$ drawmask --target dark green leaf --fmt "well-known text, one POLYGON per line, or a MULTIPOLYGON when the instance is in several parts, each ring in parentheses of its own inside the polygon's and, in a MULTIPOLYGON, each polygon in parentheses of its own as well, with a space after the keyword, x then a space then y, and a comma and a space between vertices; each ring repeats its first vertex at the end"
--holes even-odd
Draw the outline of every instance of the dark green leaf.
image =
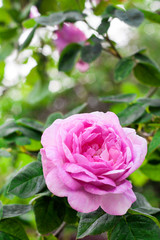
POLYGON ((5 61, 0 61, 0 82, 3 80, 5 71, 5 61))
POLYGON ((76 211, 73 209, 69 207, 66 207, 64 221, 69 224, 75 224, 77 221, 77 211, 76 211))
POLYGON ((15 122, 13 121, 15 120, 12 120, 8 121, 2 125, 0 127, 0 137, 4 137, 9 135, 19 130, 19 129, 15 122))
POLYGON ((85 110, 84 109, 87 105, 87 103, 85 103, 75 108, 66 114, 65 113, 64 118, 66 118, 72 115, 77 114, 81 112, 83 111, 81 110, 85 110))
POLYGON ((110 26, 110 21, 109 23, 108 19, 102 19, 102 21, 97 30, 99 34, 103 34, 107 33, 108 30, 110 26))
POLYGON ((107 6, 107 7, 104 12, 102 16, 102 18, 114 17, 115 11, 118 9, 114 6, 112 5, 111 5, 107 6))
POLYGON ((43 175, 42 167, 41 162, 37 161, 36 161, 27 165, 20 170, 11 181, 8 192, 11 193, 21 198, 27 198, 32 196, 36 194, 40 191, 45 187, 45 183, 43 175))
POLYGON ((84 62, 90 63, 95 60, 100 56, 102 49, 102 47, 100 43, 97 43, 93 45, 87 45, 82 47, 81 52, 81 57, 84 62))
POLYGON ((37 24, 36 24, 27 37, 23 44, 19 46, 19 51, 21 51, 27 47, 28 47, 31 41, 38 26, 37 24))
POLYGON ((131 73, 134 66, 134 62, 132 58, 124 58, 120 60, 117 64, 115 70, 114 77, 116 82, 120 82, 124 79, 131 73))
POLYGON ((148 150, 148 154, 149 154, 156 150, 160 145, 160 130, 158 130, 154 135, 152 140, 149 145, 148 150))
POLYGON ((156 13, 141 9, 139 9, 144 15, 146 19, 147 19, 155 23, 160 23, 160 15, 156 13))
POLYGON ((79 1, 75 0, 70 1, 66 0, 59 0, 61 1, 57 1, 59 8, 60 9, 65 10, 63 11, 70 10, 78 10, 82 11, 84 8, 85 4, 85 0, 77 0, 79 1))
POLYGON ((34 210, 36 221, 38 231, 42 234, 46 234, 51 232, 58 228, 60 226, 63 221, 65 213, 65 206, 63 202, 63 201, 58 198, 54 197, 50 197, 44 196, 45 197, 38 198, 36 201, 36 202, 33 207, 34 207, 34 210))
POLYGON ((156 224, 150 219, 144 216, 136 215, 138 216, 134 215, 133 216, 123 217, 113 229, 112 233, 111 234, 111 240, 152 240, 159 240, 160 236, 160 230, 156 224))
POLYGON ((120 20, 125 22, 127 24, 131 26, 137 27, 143 22, 144 18, 144 14, 140 11, 137 9, 131 9, 127 11, 117 10, 119 9, 115 10, 115 17, 119 18, 120 20))
POLYGON ((143 115, 134 122, 137 123, 147 123, 151 121, 153 116, 151 115, 153 114, 150 114, 145 111, 143 115))
POLYGON ((0 222, 0 239, 9 240, 29 240, 22 226, 18 220, 14 219, 5 219, 1 221, 0 222))
POLYGON ((105 97, 101 97, 100 100, 100 101, 107 102, 123 103, 127 103, 131 102, 136 98, 136 94, 121 94, 117 95, 113 95, 105 97))
POLYGON ((137 52, 139 53, 136 53, 132 56, 136 57, 134 58, 140 61, 142 63, 148 63, 155 66, 156 68, 156 64, 152 61, 154 60, 152 60, 147 56, 141 53, 142 52, 137 52))
POLYGON ((11 157, 11 155, 8 151, 1 149, 0 150, 0 157, 7 157, 5 158, 11 157))
POLYGON ((119 120, 120 118, 120 123, 123 125, 128 125, 132 123, 140 117, 142 116, 145 111, 145 106, 143 105, 141 105, 137 103, 133 104, 129 106, 121 112, 118 114, 119 120))
POLYGON ((45 123, 44 128, 45 129, 51 125, 56 119, 62 119, 63 117, 63 116, 60 112, 56 112, 51 114, 50 114, 45 123))
POLYGON ((16 217, 24 214, 30 211, 31 211, 32 208, 31 205, 15 204, 11 204, 9 205, 3 205, 3 219, 6 218, 16 217))
POLYGON ((153 181, 158 181, 159 183, 160 179, 160 164, 157 164, 153 165, 148 163, 146 164, 139 169, 147 176, 147 177, 153 181))
POLYGON ((73 44, 69 44, 66 48, 65 47, 61 53, 59 61, 58 66, 59 71, 69 72, 73 68, 79 52, 80 52, 81 47, 80 45, 76 43, 71 43, 73 44))
POLYGON ((107 231, 112 228, 118 219, 118 217, 113 216, 109 215, 99 208, 99 209, 93 212, 89 213, 80 213, 80 221, 78 227, 77 239, 82 238, 88 235, 95 235, 100 234, 103 232, 107 231))
POLYGON ((43 130, 43 124, 42 124, 39 122, 35 120, 27 118, 23 118, 19 119, 15 122, 19 125, 21 125, 26 127, 32 129, 42 132, 43 130))
POLYGON ((156 86, 160 86, 160 73, 159 69, 158 69, 154 66, 148 63, 139 63, 135 66, 134 70, 134 74, 139 81, 147 85, 156 86))

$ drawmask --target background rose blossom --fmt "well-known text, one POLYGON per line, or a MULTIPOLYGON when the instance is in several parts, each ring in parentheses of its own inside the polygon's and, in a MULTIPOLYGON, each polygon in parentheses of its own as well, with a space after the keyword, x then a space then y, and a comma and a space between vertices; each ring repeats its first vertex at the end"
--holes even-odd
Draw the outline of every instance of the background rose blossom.
MULTIPOLYGON (((59 52, 59 53, 68 45, 72 43, 78 43, 86 41, 87 38, 86 37, 84 33, 73 24, 71 23, 66 23, 62 25, 64 26, 63 27, 56 31, 56 35, 57 39, 54 41, 57 48, 59 52)), ((81 60, 79 60, 76 65, 76 67, 79 71, 84 72, 88 70, 89 66, 89 64, 81 60)))
POLYGON ((124 215, 136 198, 132 190, 132 185, 126 178, 141 165, 145 157, 147 150, 147 145, 146 140, 136 134, 134 129, 126 128, 122 128, 116 115, 111 112, 104 113, 100 112, 96 112, 88 114, 77 114, 63 120, 56 120, 49 128, 45 130, 42 139, 43 150, 41 149, 44 176, 49 190, 56 195, 62 197, 68 197, 69 204, 78 211, 87 213, 96 210, 100 205, 103 210, 112 215, 124 215))

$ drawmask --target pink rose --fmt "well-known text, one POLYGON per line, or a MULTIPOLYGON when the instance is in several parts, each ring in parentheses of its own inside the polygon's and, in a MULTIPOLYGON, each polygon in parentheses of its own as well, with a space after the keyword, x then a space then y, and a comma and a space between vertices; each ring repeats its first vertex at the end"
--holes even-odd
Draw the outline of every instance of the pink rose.
MULTIPOLYGON (((68 45, 72 43, 78 43, 86 41, 87 38, 86 37, 84 33, 73 24, 71 23, 64 23, 62 28, 58 30, 55 32, 56 34, 57 39, 54 41, 57 48, 59 52, 59 53, 68 45)), ((89 64, 81 60, 80 59, 76 65, 76 67, 79 71, 84 72, 88 70, 89 66, 89 64)))
POLYGON ((49 190, 54 194, 60 197, 67 197, 68 201, 72 208, 80 212, 88 213, 95 210, 100 207, 109 214, 114 215, 123 215, 131 207, 132 203, 137 199, 132 189, 132 184, 126 178, 141 165, 145 157, 147 150, 147 143, 145 139, 137 135, 134 129, 130 128, 122 128, 117 117, 114 113, 110 112, 105 113, 101 112, 94 112, 92 113, 80 114, 74 115, 65 119, 58 119, 48 128, 44 132, 42 136, 42 144, 44 148, 41 149, 42 161, 43 169, 45 180, 49 190))

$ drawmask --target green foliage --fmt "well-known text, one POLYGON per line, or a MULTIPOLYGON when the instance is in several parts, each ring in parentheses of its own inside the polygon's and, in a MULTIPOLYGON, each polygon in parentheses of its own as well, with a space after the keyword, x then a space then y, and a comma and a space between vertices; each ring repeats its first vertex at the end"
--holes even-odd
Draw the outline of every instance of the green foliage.
POLYGON ((37 161, 36 161, 27 165, 18 172, 11 181, 10 185, 9 186, 9 192, 19 197, 23 198, 27 198, 32 196, 36 194, 45 188, 45 183, 43 175, 41 162, 37 161))
POLYGON ((5 219, 1 221, 0 222, 0 238, 6 240, 4 239, 13 240, 29 240, 22 226, 19 222, 18 220, 14 219, 5 219))
POLYGON ((117 95, 113 95, 105 97, 101 97, 100 100, 100 101, 107 102, 123 103, 127 103, 131 102, 136 98, 136 94, 121 94, 117 95))
MULTIPOLYGON (((0 200, 0 240, 37 240, 36 230, 38 230, 38 240, 55 240, 59 238, 59 230, 63 239, 69 239, 78 227, 77 238, 81 238, 91 235, 95 235, 107 232, 109 240, 143 240, 160 240, 160 209, 151 206, 141 194, 136 194, 137 200, 124 216, 112 216, 99 209, 90 213, 78 213, 69 206, 66 199, 53 196, 46 187, 42 169, 40 149, 41 149, 41 136, 44 130, 48 127, 57 119, 63 119, 80 112, 105 111, 114 111, 118 114, 121 124, 135 129, 137 133, 148 141, 148 152, 146 158, 141 167, 128 177, 137 190, 148 196, 153 206, 158 206, 158 183, 160 179, 160 148, 160 92, 158 88, 160 85, 159 54, 157 50, 159 46, 159 25, 160 21, 159 10, 151 12, 154 7, 153 1, 138 0, 134 1, 108 0, 95 1, 75 0, 71 1, 65 0, 45 0, 28 2, 27 0, 2 0, 3 4, 0 8, 0 117, 1 124, 0 129, 0 200), (65 47, 61 53, 58 61, 56 47, 54 43, 56 29, 62 29, 63 23, 71 22, 83 31, 83 25, 88 31, 84 32, 86 36, 86 41, 79 43, 78 39, 65 47), (124 38, 123 43, 119 40, 119 35, 112 36, 113 22, 116 17, 128 25, 126 35, 125 24, 122 34, 124 38), (89 63, 90 67, 86 74, 73 70, 79 60, 89 63), (34 3, 41 15, 31 19, 29 13, 34 3), (23 223, 29 236, 28 238, 21 224, 23 223), (12 62, 12 69, 7 70, 12 62), (131 27, 140 27, 135 30, 131 27), (97 21, 95 14, 99 16, 97 21), (96 23, 92 22, 92 16, 96 23), (65 226, 65 231, 61 230, 65 226), (56 237, 51 233, 56 233, 56 237)), ((70 42, 69 34, 64 40, 70 42)), ((115 26, 121 28, 121 22, 115 26)))
POLYGON ((142 12, 141 12, 137 9, 131 9, 127 11, 117 10, 115 10, 114 15, 115 13, 115 17, 119 18, 120 20, 125 22, 127 24, 134 27, 138 27, 143 21, 144 20, 144 16, 142 12))
POLYGON ((51 197, 43 196, 45 197, 38 198, 33 206, 36 220, 37 227, 38 231, 42 234, 46 234, 51 232, 55 230, 60 226, 63 221, 65 212, 65 206, 63 202, 59 199, 55 197, 51 197))
POLYGON ((150 219, 143 216, 136 216, 132 215, 134 216, 129 216, 122 218, 121 219, 118 223, 113 229, 111 233, 110 240, 124 240, 122 239, 131 240, 139 240, 144 239, 148 240, 152 239, 154 240, 158 240, 160 236, 160 231, 157 225, 150 219))
POLYGON ((154 66, 148 63, 139 63, 135 66, 134 71, 134 73, 137 79, 144 84, 146 84, 152 86, 160 86, 160 73, 159 69, 158 69, 154 66))
POLYGON ((3 212, 2 217, 3 219, 7 218, 16 217, 24 214, 30 211, 31 211, 32 207, 31 209, 31 205, 17 204, 12 204, 8 205, 3 205, 3 212))
POLYGON ((132 58, 124 58, 120 60, 117 64, 115 70, 115 80, 116 82, 120 82, 124 79, 131 73, 134 66, 134 62, 132 58))
POLYGON ((115 225, 116 221, 118 221, 118 217, 113 216, 109 215, 99 208, 99 209, 93 212, 84 214, 80 213, 79 212, 80 217, 80 221, 78 227, 77 239, 90 235, 96 235, 109 230, 115 225))
POLYGON ((59 61, 58 66, 59 71, 69 72, 74 67, 75 63, 76 60, 79 52, 80 52, 81 47, 82 46, 76 43, 71 43, 73 44, 69 44, 66 48, 65 47, 61 53, 59 61))

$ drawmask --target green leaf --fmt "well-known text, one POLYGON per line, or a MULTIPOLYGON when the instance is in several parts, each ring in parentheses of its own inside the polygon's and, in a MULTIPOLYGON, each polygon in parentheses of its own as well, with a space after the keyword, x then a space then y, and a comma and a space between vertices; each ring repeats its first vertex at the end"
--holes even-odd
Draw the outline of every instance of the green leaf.
POLYGON ((160 228, 160 223, 157 218, 149 214, 142 211, 135 209, 137 210, 133 209, 135 210, 132 209, 129 209, 128 212, 129 213, 132 215, 141 215, 147 217, 153 221, 154 221, 156 225, 160 228))
POLYGON ((45 123, 44 128, 45 129, 51 125, 56 119, 62 119, 63 117, 62 113, 58 112, 56 112, 51 114, 50 114, 45 123))
POLYGON ((121 218, 121 219, 118 223, 113 229, 111 235, 110 240, 152 240, 158 240, 160 237, 160 230, 156 224, 150 219, 144 216, 134 215, 126 217, 121 218))
POLYGON ((160 15, 156 13, 141 9, 139 9, 144 15, 145 18, 155 23, 160 23, 160 15))
POLYGON ((119 18, 122 22, 123 21, 127 24, 131 26, 137 27, 143 22, 144 18, 144 14, 140 11, 137 9, 131 9, 127 11, 118 10, 118 9, 113 13, 115 13, 115 17, 119 18))
POLYGON ((65 113, 64 118, 66 118, 72 115, 77 114, 83 111, 84 109, 87 105, 87 103, 85 103, 75 108, 66 114, 65 113))
POLYGON ((58 70, 60 71, 69 72, 73 68, 79 52, 81 48, 81 45, 80 45, 76 43, 71 43, 73 44, 70 44, 66 47, 65 47, 61 53, 58 65, 58 70))
POLYGON ((35 32, 38 26, 37 24, 36 24, 27 37, 23 44, 19 46, 19 51, 21 51, 28 47, 30 43, 31 42, 35 32))
POLYGON ((57 229, 62 223, 64 218, 65 212, 65 206, 62 200, 58 198, 54 197, 50 197, 44 196, 45 197, 38 198, 33 206, 36 220, 37 228, 40 234, 47 234, 57 229))
POLYGON ((148 149, 148 154, 150 154, 157 149, 160 145, 160 128, 154 135, 151 142, 150 143, 148 149))
POLYGON ((82 47, 81 52, 81 59, 85 62, 90 63, 95 60, 100 56, 102 49, 102 47, 100 43, 96 43, 93 45, 87 45, 82 47))
POLYGON ((18 126, 16 124, 13 120, 9 120, 11 121, 8 121, 0 126, 0 137, 4 137, 9 135, 19 130, 18 126))
POLYGON ((147 177, 153 181, 155 181, 159 182, 160 180, 160 164, 156 164, 154 165, 148 163, 146 164, 139 169, 147 176, 147 177))
POLYGON ((23 20, 22 26, 23 24, 23 27, 28 29, 29 28, 33 28, 36 24, 36 22, 34 18, 30 18, 32 19, 28 19, 24 21, 23 20))
POLYGON ((134 62, 133 59, 128 57, 129 58, 124 58, 119 61, 116 66, 114 75, 115 81, 116 82, 120 82, 124 79, 131 73, 134 66, 134 62))
POLYGON ((52 13, 51 15, 47 16, 43 16, 36 18, 35 17, 35 21, 39 24, 46 26, 53 26, 58 25, 64 22, 64 21, 69 22, 81 21, 84 20, 85 14, 80 13, 82 12, 76 11, 68 11, 64 12, 60 12, 52 13))
POLYGON ((18 220, 14 219, 5 219, 1 221, 0 222, 0 239, 9 240, 29 240, 22 226, 18 220))
POLYGON ((104 18, 106 19, 102 19, 102 21, 100 25, 99 25, 97 30, 99 34, 103 34, 102 35, 106 33, 107 33, 108 30, 110 26, 110 21, 109 23, 108 19, 104 18))
POLYGON ((77 239, 82 238, 89 235, 95 235, 100 234, 103 232, 107 231, 112 228, 118 219, 118 217, 113 216, 109 215, 106 213, 100 208, 99 209, 93 212, 89 213, 80 213, 80 221, 78 226, 77 239))
POLYGON ((63 12, 56 12, 58 13, 54 13, 48 16, 42 16, 35 19, 35 21, 39 24, 46 26, 54 26, 60 24, 64 21, 65 21, 65 17, 63 12))
POLYGON ((11 157, 11 154, 7 151, 3 149, 0 149, 0 157, 7 157, 5 158, 11 157))
POLYGON ((11 204, 9 205, 3 205, 3 219, 6 218, 16 217, 24 214, 30 211, 31 211, 32 208, 31 205, 17 204, 11 204))
POLYGON ((4 42, 4 40, 8 40, 16 36, 17 34, 17 27, 12 28, 6 27, 0 27, 0 40, 1 38, 4 42))
POLYGON ((146 104, 148 106, 156 107, 160 107, 160 99, 156 99, 146 98, 140 98, 136 100, 138 101, 137 102, 144 104, 146 104))
POLYGON ((13 44, 9 43, 3 43, 5 44, 1 45, 0 52, 0 61, 2 61, 6 59, 6 57, 7 57, 11 54, 14 49, 14 48, 13 44))
POLYGON ((136 53, 133 55, 135 59, 139 60, 141 63, 148 63, 155 66, 156 68, 156 65, 153 61, 153 60, 149 58, 149 57, 145 55, 140 52, 136 53))
POLYGON ((120 123, 123 125, 128 125, 132 123, 140 117, 142 116, 145 111, 145 105, 141 105, 141 104, 136 103, 134 104, 133 104, 129 106, 121 112, 118 114, 119 120, 120 118, 120 123))
POLYGON ((31 144, 31 142, 29 138, 21 136, 19 136, 15 138, 15 141, 16 145, 23 146, 31 144))
POLYGON ((27 165, 20 170, 11 181, 10 185, 9 186, 9 193, 11 193, 21 198, 27 198, 32 196, 36 194, 42 190, 45 186, 45 182, 44 180, 41 162, 37 161, 36 161, 27 165))
POLYGON ((118 95, 113 95, 105 97, 101 97, 100 100, 100 101, 104 102, 108 102, 123 103, 127 103, 131 102, 136 98, 136 94, 120 94, 118 95))
POLYGON ((160 73, 159 69, 158 69, 154 66, 148 63, 138 63, 134 68, 134 74, 137 79, 142 83, 147 85, 156 86, 160 86, 160 73))
POLYGON ((156 208, 152 207, 142 194, 138 193, 136 193, 137 201, 132 204, 131 209, 128 210, 129 213, 134 214, 140 214, 150 218, 151 219, 160 227, 160 223, 159 222, 155 217, 150 215, 151 214, 155 214, 159 212, 160 212, 160 208, 156 208))
POLYGON ((80 13, 82 12, 74 11, 67 11, 65 12, 64 13, 65 20, 66 22, 70 22, 83 21, 84 20, 85 14, 80 13))
POLYGON ((35 120, 27 118, 22 118, 20 119, 19 119, 15 122, 19 125, 21 125, 34 130, 41 132, 43 131, 43 124, 42 124, 39 122, 35 120))

